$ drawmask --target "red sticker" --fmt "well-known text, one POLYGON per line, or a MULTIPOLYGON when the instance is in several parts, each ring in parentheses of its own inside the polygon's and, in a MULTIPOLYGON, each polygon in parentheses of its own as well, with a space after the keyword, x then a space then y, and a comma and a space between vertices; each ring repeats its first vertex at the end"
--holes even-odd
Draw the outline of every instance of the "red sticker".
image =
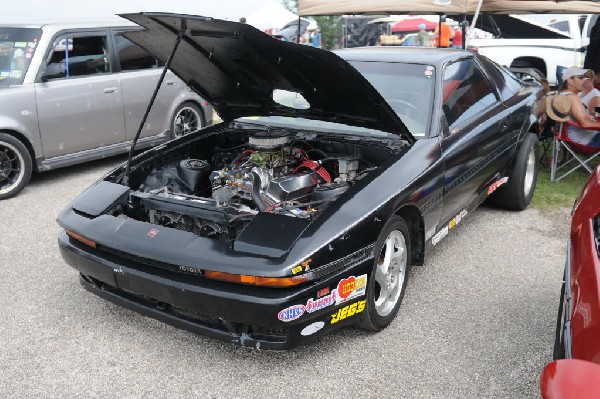
POLYGON ((356 287, 356 279, 353 275, 347 279, 342 279, 338 284, 338 289, 337 287, 338 295, 341 297, 345 300, 355 289, 356 287))

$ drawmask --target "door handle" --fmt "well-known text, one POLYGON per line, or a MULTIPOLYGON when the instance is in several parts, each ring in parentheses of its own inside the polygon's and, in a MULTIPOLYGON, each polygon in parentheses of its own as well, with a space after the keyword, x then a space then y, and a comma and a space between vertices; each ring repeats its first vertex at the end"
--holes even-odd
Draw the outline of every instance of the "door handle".
POLYGON ((508 130, 509 126, 508 124, 508 120, 504 119, 499 122, 500 130, 503 132, 507 130, 508 130))
POLYGON ((167 81, 166 84, 169 85, 174 85, 175 82, 173 81, 167 81))
POLYGON ((113 93, 117 91, 117 88, 115 87, 108 87, 110 88, 106 88, 102 91, 104 91, 104 93, 113 93))

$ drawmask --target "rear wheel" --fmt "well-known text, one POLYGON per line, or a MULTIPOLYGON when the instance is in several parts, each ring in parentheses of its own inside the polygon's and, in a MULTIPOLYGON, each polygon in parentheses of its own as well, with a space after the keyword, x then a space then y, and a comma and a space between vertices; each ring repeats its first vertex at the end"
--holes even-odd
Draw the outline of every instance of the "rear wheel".
POLYGON ((191 102, 187 102, 180 105, 175 111, 171 125, 172 138, 177 138, 195 131, 203 127, 204 125, 203 115, 199 106, 191 102))
POLYGON ((10 135, 4 133, 0 133, 0 199, 4 199, 12 197, 19 193, 27 184, 31 176, 32 170, 32 162, 31 157, 27 149, 22 142, 10 135))
POLYGON ((366 310, 363 315, 359 325, 365 330, 378 331, 388 326, 396 316, 402 301, 406 287, 411 256, 411 244, 408 226, 400 216, 393 216, 386 224, 375 245, 375 260, 368 285, 366 310))
POLYGON ((526 209, 532 199, 537 179, 539 164, 539 142, 537 136, 532 133, 527 133, 518 151, 513 169, 509 175, 508 183, 500 188, 490 196, 489 201, 494 205, 508 209, 520 211, 526 209))

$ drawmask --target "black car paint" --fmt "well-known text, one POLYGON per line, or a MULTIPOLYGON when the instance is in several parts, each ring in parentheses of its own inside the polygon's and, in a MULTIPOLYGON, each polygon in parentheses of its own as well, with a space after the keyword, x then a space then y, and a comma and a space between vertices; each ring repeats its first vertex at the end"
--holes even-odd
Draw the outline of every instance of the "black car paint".
MULTIPOLYGON (((525 86, 515 98, 497 102, 496 107, 472 119, 458 131, 448 132, 441 109, 441 74, 448 61, 475 56, 463 51, 449 51, 438 57, 436 68, 436 101, 429 137, 404 146, 381 166, 353 186, 302 231, 288 251, 280 250, 280 256, 270 257, 246 247, 240 253, 218 241, 163 227, 151 238, 147 233, 157 226, 149 223, 122 219, 106 214, 95 216, 81 207, 98 210, 109 206, 110 198, 90 205, 91 198, 77 199, 60 214, 59 223, 62 227, 97 242, 100 249, 89 248, 63 233, 58 240, 64 259, 82 274, 82 285, 92 292, 142 313, 197 332, 245 345, 276 349, 288 348, 356 320, 353 316, 332 325, 333 314, 346 304, 327 308, 284 323, 276 317, 282 309, 305 303, 322 289, 333 290, 342 279, 363 274, 370 276, 373 262, 373 246, 385 222, 394 214, 401 214, 410 226, 413 244, 413 264, 422 264, 425 252, 433 245, 431 238, 459 214, 468 213, 488 197, 487 188, 507 173, 519 144, 536 119, 528 116, 519 127, 518 112, 531 112, 537 86, 525 86), (318 278, 306 284, 287 289, 255 287, 209 280, 201 275, 203 270, 271 277, 291 276, 295 267, 310 258, 311 273, 318 278), (218 326, 173 313, 173 306, 219 319, 218 326), (285 329, 285 335, 272 335, 253 332, 253 326, 285 329), (300 335, 301 329, 316 322, 325 324, 321 330, 309 336, 300 335), (337 267, 336 262, 351 253, 358 254, 347 264, 337 267)), ((134 158, 133 170, 156 155, 175 151, 212 134, 226 134, 231 125, 223 124, 205 129, 197 134, 178 139, 134 158)), ((123 188, 117 183, 101 183, 115 186, 114 201, 124 201, 123 188)), ((106 176, 105 180, 118 181, 124 170, 123 165, 106 176)))

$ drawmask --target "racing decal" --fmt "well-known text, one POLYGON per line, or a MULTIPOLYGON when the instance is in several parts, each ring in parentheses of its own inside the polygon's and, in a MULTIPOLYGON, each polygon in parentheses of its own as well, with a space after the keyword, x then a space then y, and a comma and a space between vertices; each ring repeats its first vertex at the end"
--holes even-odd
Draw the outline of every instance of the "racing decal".
POLYGON ((317 292, 317 298, 319 298, 329 294, 329 287, 325 287, 317 292))
POLYGON ((357 277, 351 276, 345 279, 340 280, 337 287, 337 297, 335 302, 337 306, 341 303, 363 295, 365 294, 367 285, 367 274, 362 275, 357 277))
POLYGON ((448 234, 448 226, 444 226, 444 228, 434 235, 432 239, 432 245, 435 245, 448 234))
POLYGON ((446 226, 445 226, 433 236, 432 241, 432 245, 435 245, 445 237, 448 235, 449 231, 458 225, 460 222, 468 213, 466 210, 462 210, 462 211, 451 219, 446 226))
POLYGON ((303 315, 305 311, 305 305, 294 305, 282 310, 278 314, 278 318, 280 321, 287 322, 292 321, 297 319, 303 315))
POLYGON ((159 231, 158 229, 154 228, 153 228, 147 233, 147 237, 152 238, 156 236, 156 235, 159 231))
POLYGON ((317 332, 323 328, 325 324, 323 321, 319 321, 311 324, 307 326, 303 329, 301 331, 301 335, 304 336, 308 336, 313 334, 317 332))
POLYGON ((302 263, 296 266, 292 269, 292 274, 295 275, 302 272, 302 271, 306 272, 310 271, 310 267, 309 265, 312 261, 312 259, 309 259, 302 262, 302 263))
POLYGON ((498 180, 488 187, 488 192, 487 190, 488 195, 490 195, 499 187, 504 184, 508 181, 508 177, 504 177, 498 180))
POLYGON ((366 302, 366 300, 362 300, 349 305, 345 306, 341 308, 335 313, 331 315, 331 324, 334 324, 347 318, 355 315, 364 311, 366 302))
POLYGON ((334 289, 329 295, 313 300, 311 297, 307 302, 305 308, 307 312, 311 313, 332 305, 336 303, 337 294, 337 290, 334 289))

